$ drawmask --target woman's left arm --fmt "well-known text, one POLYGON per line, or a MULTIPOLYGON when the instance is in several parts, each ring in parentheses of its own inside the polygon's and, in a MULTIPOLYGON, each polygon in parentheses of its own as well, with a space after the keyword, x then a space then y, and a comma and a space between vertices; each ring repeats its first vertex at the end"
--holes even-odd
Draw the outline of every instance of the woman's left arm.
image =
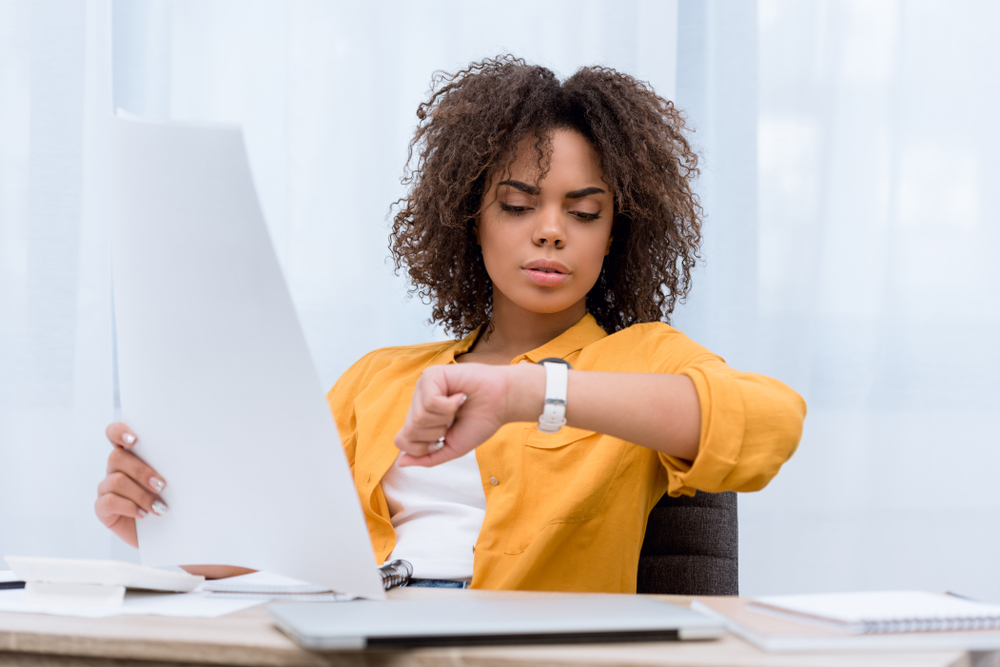
MULTIPOLYGON (((713 492, 727 490, 753 491, 764 487, 799 445, 806 405, 798 394, 779 381, 760 375, 736 371, 716 357, 702 357, 675 373, 618 373, 586 371, 569 371, 566 418, 569 426, 602 433, 657 451, 667 469, 672 495, 693 493, 695 489, 713 492)), ((543 410, 545 371, 540 365, 523 363, 511 366, 468 364, 429 367, 418 381, 406 422, 396 437, 396 444, 404 453, 399 465, 432 466, 463 455, 489 438, 507 422, 535 422, 543 410), (444 446, 434 451, 440 437, 444 436, 444 446)))
MULTIPOLYGON (((418 382, 406 423, 395 439, 397 447, 409 455, 401 460, 402 465, 435 465, 464 454, 485 441, 505 422, 535 422, 543 410, 546 370, 538 364, 523 363, 510 366, 471 364, 434 366, 427 369, 418 382), (443 435, 445 439, 445 448, 433 452, 433 446, 443 435)), ((611 373, 570 370, 568 384, 566 418, 568 425, 609 435, 683 459, 693 460, 698 454, 701 426, 699 398, 693 382, 687 376, 645 373, 611 373)))
MULTIPOLYGON (((694 460, 699 451, 701 420, 699 398, 694 384, 688 376, 647 373, 618 373, 570 370, 567 391, 566 421, 569 426, 605 434, 682 459, 694 460)), ((517 398, 515 421, 537 421, 544 401, 545 369, 538 364, 519 364, 512 367, 513 395, 517 398)))

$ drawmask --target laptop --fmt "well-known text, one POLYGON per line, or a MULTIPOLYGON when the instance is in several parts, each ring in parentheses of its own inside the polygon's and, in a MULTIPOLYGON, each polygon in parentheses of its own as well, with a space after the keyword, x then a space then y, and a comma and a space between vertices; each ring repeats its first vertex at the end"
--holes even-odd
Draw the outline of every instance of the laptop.
POLYGON ((717 639, 725 633, 722 622, 688 609, 636 595, 600 594, 556 594, 518 598, 461 598, 461 594, 448 599, 371 601, 367 600, 326 603, 273 603, 266 608, 274 624, 303 648, 315 651, 394 650, 415 648, 525 644, 563 644, 717 639))

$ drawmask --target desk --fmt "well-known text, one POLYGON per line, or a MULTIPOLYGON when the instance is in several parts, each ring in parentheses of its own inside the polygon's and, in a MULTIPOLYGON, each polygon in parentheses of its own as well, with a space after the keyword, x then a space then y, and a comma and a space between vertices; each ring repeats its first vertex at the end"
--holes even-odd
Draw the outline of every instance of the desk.
MULTIPOLYGON (((138 616, 123 616, 95 619, 27 614, 0 614, 0 666, 51 667, 62 665, 84 665, 88 667, 164 667, 168 665, 213 665, 294 666, 345 665, 361 667, 498 667, 586 665, 596 667, 614 666, 759 667, 1000 667, 1000 653, 972 656, 961 650, 917 653, 815 654, 769 655, 730 635, 719 641, 529 647, 425 649, 391 653, 367 653, 315 654, 301 649, 270 624, 263 605, 215 619, 138 616)), ((443 598, 473 595, 484 597, 536 596, 548 594, 440 589, 402 589, 389 591, 392 599, 443 598)), ((686 606, 690 599, 676 596, 656 596, 665 601, 686 606)))

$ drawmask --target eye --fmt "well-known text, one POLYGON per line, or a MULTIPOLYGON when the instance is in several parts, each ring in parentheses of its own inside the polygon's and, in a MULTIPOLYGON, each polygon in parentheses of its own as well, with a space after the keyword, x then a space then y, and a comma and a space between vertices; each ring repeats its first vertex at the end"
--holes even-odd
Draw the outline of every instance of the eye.
POLYGON ((597 220, 601 217, 601 213, 572 212, 573 215, 577 216, 580 220, 589 221, 597 220))
POLYGON ((502 211, 509 213, 513 215, 520 215, 530 210, 529 207, 521 206, 510 205, 504 202, 500 202, 500 207, 502 211))

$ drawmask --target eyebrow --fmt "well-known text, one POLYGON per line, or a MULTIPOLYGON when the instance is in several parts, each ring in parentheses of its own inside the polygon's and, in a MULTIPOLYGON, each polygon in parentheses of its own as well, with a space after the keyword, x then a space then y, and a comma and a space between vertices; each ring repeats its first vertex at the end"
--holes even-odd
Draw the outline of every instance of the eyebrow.
POLYGON ((541 191, 539 187, 530 185, 521 181, 513 180, 506 180, 497 184, 498 188, 500 186, 506 185, 531 195, 538 195, 541 191))
MULTIPOLYGON (((531 195, 536 195, 540 194, 541 190, 538 186, 534 186, 517 180, 506 180, 497 184, 498 187, 506 185, 531 195)), ((607 191, 601 188, 592 186, 568 192, 565 196, 569 199, 577 199, 596 194, 603 194, 607 191)))
POLYGON ((576 199, 595 194, 603 194, 607 191, 598 187, 587 187, 566 193, 566 198, 572 199, 576 199))

